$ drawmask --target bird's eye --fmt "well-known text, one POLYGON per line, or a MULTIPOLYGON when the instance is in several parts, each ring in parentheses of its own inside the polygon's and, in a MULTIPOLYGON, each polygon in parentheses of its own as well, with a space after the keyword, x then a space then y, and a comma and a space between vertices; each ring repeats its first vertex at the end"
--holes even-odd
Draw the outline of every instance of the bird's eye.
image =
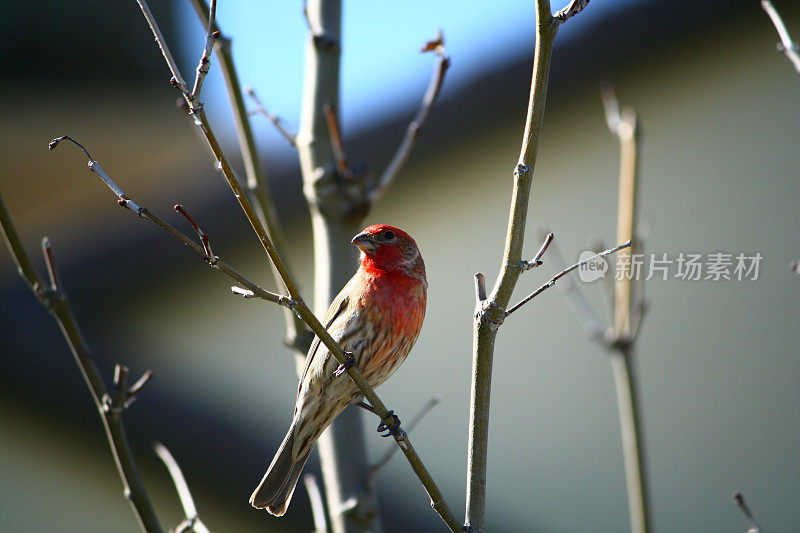
POLYGON ((389 241, 393 240, 395 236, 394 232, 390 231, 386 231, 383 235, 384 235, 384 239, 387 241, 389 241))

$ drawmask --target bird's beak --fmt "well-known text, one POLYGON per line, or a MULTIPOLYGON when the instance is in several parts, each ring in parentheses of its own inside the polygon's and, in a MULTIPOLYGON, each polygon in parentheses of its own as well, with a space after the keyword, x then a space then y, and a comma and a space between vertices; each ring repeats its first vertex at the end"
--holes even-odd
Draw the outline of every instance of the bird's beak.
POLYGON ((377 244, 372 234, 366 232, 362 232, 357 235, 353 238, 351 242, 355 245, 362 251, 365 253, 370 253, 374 251, 377 244))

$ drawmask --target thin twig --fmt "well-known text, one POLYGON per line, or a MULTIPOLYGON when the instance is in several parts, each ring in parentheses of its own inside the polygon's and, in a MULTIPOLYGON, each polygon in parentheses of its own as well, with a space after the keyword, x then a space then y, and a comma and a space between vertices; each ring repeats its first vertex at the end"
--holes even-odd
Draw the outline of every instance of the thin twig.
MULTIPOLYGON (((150 221, 186 245, 197 253, 212 267, 226 274, 251 291, 259 298, 276 303, 288 308, 292 307, 294 303, 291 298, 266 290, 249 280, 219 257, 208 254, 209 249, 199 245, 190 238, 152 213, 146 208, 139 206, 129 198, 101 167, 99 163, 90 159, 89 168, 98 175, 119 198, 119 205, 137 214, 140 218, 150 221)), ((58 145, 57 141, 51 141, 51 149, 58 145)), ((77 142, 68 137, 61 137, 58 139, 68 139, 81 146, 77 142)))
MULTIPOLYGON (((433 410, 433 408, 441 402, 441 396, 437 395, 428 400, 412 418, 410 422, 403 425, 406 427, 406 431, 410 432, 414 430, 424 417, 433 410)), ((366 485, 373 488, 377 475, 384 466, 389 463, 398 448, 393 446, 388 448, 380 460, 369 469, 366 485)))
POLYGON ((553 15, 553 18, 561 23, 565 22, 567 20, 573 16, 581 12, 588 4, 590 0, 571 0, 571 2, 564 8, 553 15))
POLYGON ((631 241, 627 242, 578 262, 563 270, 557 274, 546 283, 542 285, 515 305, 508 309, 505 313, 506 316, 510 315, 531 300, 549 288, 555 285, 559 279, 576 269, 596 260, 631 246, 631 241))
POLYGON ((770 0, 762 0, 761 5, 772 21, 780 37, 781 41, 778 45, 778 50, 784 53, 789 60, 793 65, 796 71, 800 74, 800 50, 797 43, 792 40, 782 19, 770 0))
POLYGON ((547 234, 542 245, 537 253, 531 261, 521 261, 521 268, 525 271, 541 266, 543 263, 541 259, 543 255, 551 244, 554 238, 554 234, 552 232, 547 234))
POLYGON ((253 100, 256 105, 256 109, 250 112, 250 114, 260 114, 266 117, 274 126, 277 130, 288 142, 292 146, 296 148, 296 133, 292 133, 284 123, 282 118, 269 112, 263 104, 252 87, 246 87, 245 90, 248 95, 253 100))
POLYGON ((181 204, 175 204, 173 208, 174 210, 186 218, 197 234, 201 241, 201 244, 209 261, 215 260, 215 256, 211 247, 209 235, 201 228, 190 214, 185 210, 181 204))
MULTIPOLYGON (((284 237, 268 184, 268 178, 266 170, 259 160, 259 156, 244 99, 243 93, 231 51, 231 39, 220 33, 216 39, 214 48, 217 56, 230 101, 240 149, 247 178, 247 189, 252 194, 257 214, 277 250, 285 250, 284 237)), ((297 355, 304 357, 313 338, 301 320, 287 307, 284 311, 284 318, 286 325, 286 344, 292 347, 297 355)), ((199 18, 205 26, 211 25, 213 32, 221 32, 218 22, 209 18, 210 9, 204 0, 190 0, 199 18)), ((274 265, 271 265, 276 284, 281 285, 281 277, 274 265)), ((287 272, 292 273, 289 264, 285 261, 284 266, 287 272)))
POLYGON ((194 84, 191 95, 196 100, 199 96, 203 82, 210 69, 210 59, 215 42, 220 35, 220 31, 214 31, 215 24, 216 0, 211 0, 210 4, 207 27, 205 46, 196 70, 196 75, 194 84))
POLYGON ((315 528, 314 533, 328 533, 328 528, 324 505, 320 489, 315 476, 311 473, 303 475, 303 482, 309 497, 315 528))
POLYGON ((177 462, 167 448, 162 444, 157 441, 154 445, 154 450, 165 465, 175 486, 184 511, 185 519, 176 529, 176 531, 187 530, 192 530, 198 533, 209 533, 209 531, 200 519, 194 501, 187 483, 177 462))
POLYGON ((450 59, 444 49, 444 37, 441 30, 436 40, 430 41, 422 48, 422 52, 434 51, 437 58, 431 78, 420 108, 412 121, 407 128, 405 136, 376 185, 368 194, 369 199, 372 203, 383 195, 397 176, 407 160, 426 121, 441 92, 445 76, 450 64, 450 59))
MULTIPOLYGON (((603 339, 605 335, 605 329, 601 324, 600 320, 591 307, 577 284, 574 280, 568 277, 564 279, 562 283, 558 285, 559 289, 563 292, 567 301, 577 318, 587 336, 593 339, 603 339)), ((566 263, 563 258, 557 245, 554 243, 550 250, 550 257, 555 259, 555 265, 556 269, 562 269, 566 268, 566 263)))
MULTIPOLYGON (((278 303, 289 304, 293 310, 321 340, 340 364, 344 363, 346 359, 345 353, 302 299, 296 284, 286 268, 275 247, 241 188, 209 124, 204 111, 200 108, 194 115, 195 120, 205 137, 220 169, 278 273, 288 293, 290 298, 281 297, 278 303)), ((453 531, 458 531, 459 525, 454 515, 447 505, 440 490, 403 431, 397 431, 394 437, 408 459, 411 466, 431 498, 432 506, 453 531)), ((366 399, 374 408, 389 430, 394 429, 396 423, 386 407, 355 366, 347 368, 347 373, 363 393, 366 399)), ((145 16, 163 52, 167 47, 154 18, 145 16)), ((251 290, 258 293, 254 288, 241 280, 237 280, 251 290)), ((146 6, 145 0, 137 0, 142 6, 146 6)), ((164 54, 165 58, 170 54, 164 54)))
POLYGON ((50 283, 50 287, 52 291, 57 291, 61 284, 58 270, 55 265, 55 260, 52 251, 51 244, 49 238, 46 236, 42 238, 41 244, 50 283))
MULTIPOLYGON (((266 231, 248 198, 245 194, 226 157, 209 123, 202 106, 195 106, 191 94, 182 91, 188 103, 195 124, 199 126, 214 156, 217 166, 221 171, 250 224, 257 235, 262 246, 274 265, 287 291, 292 298, 299 297, 299 293, 282 260, 277 253, 273 241, 266 231)), ((155 19, 150 12, 145 0, 137 0, 171 70, 177 80, 180 75, 174 61, 170 62, 171 55, 155 19)))
POLYGON ((747 533, 762 533, 762 529, 755 519, 755 518, 745 501, 743 495, 738 491, 733 493, 733 498, 737 506, 739 507, 750 526, 748 529, 747 533))
POLYGON ((352 178, 349 168, 344 148, 338 116, 333 106, 329 103, 324 103, 323 109, 330 137, 331 145, 337 169, 341 176, 345 178, 352 178))
POLYGON ((486 301, 487 295, 486 290, 485 277, 483 273, 478 272, 474 276, 476 303, 480 304, 480 302, 486 301))
POLYGON ((146 1, 147 0, 136 0, 144 16, 153 33, 157 43, 172 75, 172 82, 175 87, 179 89, 186 99, 190 109, 194 112, 194 105, 195 101, 170 51, 154 17, 146 1))
MULTIPOLYGON (((106 436, 119 474, 123 484, 125 496, 129 501, 142 530, 150 533, 163 531, 137 469, 128 441, 122 418, 123 411, 141 387, 121 390, 123 401, 119 401, 120 395, 109 393, 96 365, 93 354, 86 343, 59 280, 49 240, 43 238, 43 247, 51 284, 50 288, 34 268, 22 245, 6 207, 0 195, 0 226, 8 249, 18 267, 18 272, 40 302, 51 314, 58 324, 100 414, 106 436)), ((118 386, 127 385, 120 369, 117 379, 118 386)))
POLYGON ((559 18, 553 18, 549 0, 536 0, 536 37, 529 100, 519 157, 514 172, 514 183, 501 269, 490 296, 480 305, 473 324, 473 356, 469 421, 467 486, 465 527, 475 533, 485 533, 485 522, 489 423, 493 360, 496 336, 507 315, 506 310, 522 270, 519 266, 521 262, 529 202, 543 121, 550 66, 555 38, 560 24, 581 9, 586 2, 572 2, 565 13, 559 12, 559 18))

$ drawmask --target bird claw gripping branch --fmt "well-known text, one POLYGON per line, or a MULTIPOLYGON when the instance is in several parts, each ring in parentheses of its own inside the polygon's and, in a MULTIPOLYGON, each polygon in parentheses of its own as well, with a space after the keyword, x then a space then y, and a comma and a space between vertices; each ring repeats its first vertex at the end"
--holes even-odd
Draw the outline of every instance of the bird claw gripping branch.
POLYGON ((378 425, 377 430, 379 433, 385 431, 386 431, 386 434, 381 433, 381 437, 386 437, 399 435, 402 430, 400 428, 401 423, 399 417, 391 410, 387 412, 386 417, 382 419, 381 423, 378 425), (393 420, 393 424, 390 428, 386 421, 389 420, 393 420))
POLYGON ((355 359, 352 353, 348 352, 345 352, 346 358, 344 362, 340 364, 334 372, 334 376, 338 377, 345 373, 347 369, 353 367, 355 363, 355 359))

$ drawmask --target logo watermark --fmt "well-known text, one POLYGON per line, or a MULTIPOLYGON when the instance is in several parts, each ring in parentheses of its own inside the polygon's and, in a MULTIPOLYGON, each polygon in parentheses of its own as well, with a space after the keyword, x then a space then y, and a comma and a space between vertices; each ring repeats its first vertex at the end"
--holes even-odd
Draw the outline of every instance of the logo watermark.
MULTIPOLYGON (((597 258, 578 267, 578 274, 581 281, 589 283, 613 274, 613 279, 618 280, 628 279, 643 280, 659 279, 665 281, 671 279, 686 281, 754 281, 758 279, 763 258, 760 252, 727 252, 699 253, 681 252, 672 254, 662 252, 645 254, 632 254, 622 253, 616 257, 613 272, 609 272, 610 266, 605 258, 597 258)), ((583 251, 579 257, 579 261, 584 261, 597 255, 592 251, 583 251)))

